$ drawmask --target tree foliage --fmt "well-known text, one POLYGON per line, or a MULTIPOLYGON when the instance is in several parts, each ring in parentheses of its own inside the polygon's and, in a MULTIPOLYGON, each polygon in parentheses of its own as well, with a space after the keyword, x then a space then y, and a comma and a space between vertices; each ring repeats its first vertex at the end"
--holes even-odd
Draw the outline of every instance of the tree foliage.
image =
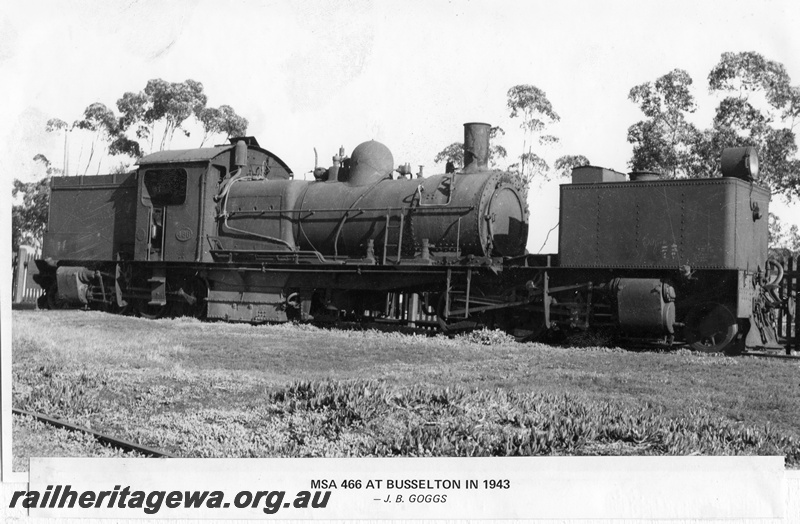
POLYGON ((697 129, 687 119, 687 115, 694 112, 696 108, 694 98, 690 90, 692 79, 685 70, 676 69, 659 78, 654 82, 647 82, 633 87, 629 93, 629 99, 638 105, 646 119, 628 127, 628 140, 633 146, 633 156, 629 164, 633 171, 655 171, 674 178, 678 176, 688 176, 692 145, 696 141, 697 129))
POLYGON ((21 203, 12 205, 12 250, 16 253, 21 245, 30 245, 37 248, 41 247, 42 241, 42 236, 47 224, 49 209, 50 185, 50 177, 59 174, 60 170, 53 167, 48 159, 44 155, 38 154, 33 159, 42 163, 46 168, 47 176, 35 182, 25 183, 17 179, 13 180, 12 198, 21 199, 21 203))
POLYGON ((544 133, 548 126, 560 120, 545 92, 536 86, 525 84, 512 86, 507 93, 507 106, 510 111, 510 118, 521 118, 520 127, 524 133, 522 152, 519 158, 520 162, 513 166, 518 166, 519 174, 525 183, 529 184, 535 176, 540 175, 546 177, 549 170, 549 165, 545 159, 533 150, 533 142, 537 141, 540 146, 548 146, 556 143, 560 140, 554 135, 544 133))
MULTIPOLYGON (((90 105, 85 109, 83 119, 76 122, 74 127, 90 132, 92 136, 91 149, 84 173, 86 174, 94 156, 96 147, 106 145, 111 138, 119 134, 118 122, 112 110, 101 103, 97 102, 90 105)), ((102 162, 102 158, 98 163, 97 170, 99 174, 102 162)))
POLYGON ((701 130, 687 120, 688 115, 695 111, 695 102, 691 90, 692 80, 684 70, 676 69, 656 80, 635 86, 628 98, 639 106, 645 118, 628 129, 628 140, 633 146, 633 155, 629 163, 632 170, 653 170, 672 177, 710 177, 718 175, 722 150, 727 147, 756 146, 761 164, 758 182, 787 197, 800 197, 800 161, 796 158, 797 144, 794 130, 800 118, 800 87, 793 86, 784 66, 755 52, 724 53, 708 75, 708 90, 719 99, 711 126, 701 130))
POLYGON ((497 126, 490 127, 489 137, 490 141, 489 150, 489 165, 492 167, 496 167, 498 159, 507 157, 507 151, 503 146, 496 143, 499 136, 504 136, 505 132, 501 127, 497 126))
POLYGON ((522 117, 521 127, 525 130, 532 132, 542 132, 548 124, 559 121, 560 117, 554 110, 545 92, 536 86, 526 84, 513 86, 507 93, 507 105, 510 110, 510 118, 522 117))
MULTIPOLYGON (((151 79, 140 92, 125 92, 116 102, 118 114, 101 102, 92 103, 84 110, 83 117, 71 124, 54 117, 47 122, 46 131, 51 132, 66 132, 68 137, 72 131, 86 132, 91 139, 90 153, 83 174, 87 174, 90 165, 100 148, 104 148, 103 152, 113 156, 124 155, 134 159, 155 150, 162 150, 170 146, 174 136, 179 129, 188 138, 192 122, 198 124, 204 132, 199 148, 214 134, 224 134, 227 138, 247 134, 248 121, 237 114, 230 105, 223 105, 218 108, 206 108, 207 98, 202 83, 191 79, 181 82, 168 82, 162 79, 151 79)), ((97 167, 99 173, 101 160, 97 167)))
POLYGON ((131 132, 139 139, 147 141, 149 151, 154 150, 157 123, 161 128, 158 150, 162 150, 170 145, 176 131, 180 128, 187 137, 191 134, 183 125, 192 116, 198 116, 206 106, 207 99, 202 83, 189 79, 183 82, 168 82, 162 79, 150 79, 142 92, 126 92, 117 102, 117 109, 121 112, 120 124, 124 131, 131 132))
POLYGON ((64 121, 60 119, 56 118, 52 118, 47 121, 46 126, 46 132, 53 132, 55 131, 69 129, 69 125, 64 121))
POLYGON ((782 64, 768 59, 755 52, 723 53, 718 63, 711 71, 708 78, 710 92, 723 96, 716 110, 712 131, 709 135, 716 147, 752 145, 757 148, 761 162, 758 182, 768 186, 774 192, 796 197, 800 195, 800 162, 796 157, 798 149, 794 130, 800 115, 800 86, 792 86, 790 77, 782 64))
POLYGON ((209 137, 215 134, 225 134, 225 141, 232 137, 245 135, 248 127, 248 120, 236 114, 231 106, 223 105, 218 108, 204 108, 196 115, 203 128, 204 135, 200 145, 201 147, 209 137))
POLYGON ((558 158, 554 163, 554 169, 559 177, 570 177, 572 170, 576 167, 590 165, 590 162, 588 158, 582 155, 565 155, 558 158))
POLYGON ((793 224, 789 226, 781 222, 779 218, 771 212, 769 215, 768 230, 770 251, 772 255, 782 260, 788 257, 800 255, 800 230, 797 225, 793 224))
POLYGON ((199 123, 204 132, 200 147, 214 134, 225 134, 227 138, 246 134, 248 121, 237 114, 231 106, 223 105, 218 108, 207 107, 207 98, 202 83, 189 79, 183 82, 168 82, 162 79, 150 79, 142 92, 126 92, 117 102, 117 108, 121 114, 120 121, 121 127, 129 137, 129 147, 138 144, 140 150, 154 151, 157 129, 161 130, 158 145, 158 151, 169 147, 176 131, 181 130, 186 137, 191 135, 185 122, 194 120, 199 123), (139 140, 145 141, 147 148, 142 148, 139 140))
POLYGON ((436 163, 450 162, 458 168, 463 167, 464 161, 464 146, 463 142, 454 142, 446 147, 436 154, 434 161, 436 163))

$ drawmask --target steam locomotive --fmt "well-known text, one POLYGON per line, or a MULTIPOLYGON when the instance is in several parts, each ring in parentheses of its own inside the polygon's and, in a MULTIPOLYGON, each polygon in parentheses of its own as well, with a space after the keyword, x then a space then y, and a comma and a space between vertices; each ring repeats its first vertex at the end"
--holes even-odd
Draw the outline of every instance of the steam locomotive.
POLYGON ((397 168, 389 148, 373 140, 358 145, 348 157, 341 149, 328 168, 315 168, 313 181, 296 180, 287 164, 251 137, 233 138, 231 144, 199 149, 157 152, 140 159, 136 172, 88 177, 58 177, 52 179, 49 221, 37 281, 45 290, 41 306, 55 308, 76 306, 150 317, 182 315, 233 322, 280 322, 296 320, 384 322, 454 331, 484 326, 503 329, 523 340, 587 330, 601 330, 622 338, 672 344, 684 342, 701 351, 729 351, 776 345, 774 311, 779 305, 774 290, 781 277, 780 266, 767 259, 768 191, 752 182, 759 165, 753 148, 731 148, 722 154, 722 178, 665 180, 651 173, 624 174, 590 165, 573 170, 572 183, 560 186, 559 254, 533 255, 525 252, 529 223, 526 188, 517 175, 488 168, 489 124, 465 123, 464 169, 427 177, 404 163, 397 168))

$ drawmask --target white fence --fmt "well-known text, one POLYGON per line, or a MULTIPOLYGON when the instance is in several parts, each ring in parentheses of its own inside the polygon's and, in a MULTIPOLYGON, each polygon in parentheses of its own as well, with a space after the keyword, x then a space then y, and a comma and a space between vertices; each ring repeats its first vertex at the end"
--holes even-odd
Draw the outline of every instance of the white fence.
POLYGON ((35 306, 39 297, 43 294, 43 290, 33 281, 33 276, 39 273, 34 261, 39 255, 38 251, 29 246, 21 246, 15 258, 13 272, 12 303, 15 305, 35 306))

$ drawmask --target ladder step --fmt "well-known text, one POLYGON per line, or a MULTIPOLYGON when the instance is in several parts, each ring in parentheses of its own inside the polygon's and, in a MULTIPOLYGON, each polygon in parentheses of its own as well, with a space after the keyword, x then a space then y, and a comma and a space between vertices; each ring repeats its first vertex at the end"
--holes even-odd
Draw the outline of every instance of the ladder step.
POLYGON ((399 262, 402 258, 403 235, 404 227, 404 215, 402 212, 398 215, 394 215, 387 214, 385 217, 385 222, 382 263, 391 262, 399 262), (390 242, 390 230, 399 230, 397 234, 397 242, 390 242), (396 254, 389 254, 390 248, 397 250, 396 254), (397 219, 394 225, 391 223, 393 218, 397 219))

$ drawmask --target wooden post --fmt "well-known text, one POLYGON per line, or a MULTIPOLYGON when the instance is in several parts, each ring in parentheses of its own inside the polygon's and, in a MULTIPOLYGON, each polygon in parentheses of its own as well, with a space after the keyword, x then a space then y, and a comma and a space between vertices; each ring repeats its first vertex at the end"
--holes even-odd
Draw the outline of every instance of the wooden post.
POLYGON ((798 315, 797 307, 798 303, 797 289, 798 277, 798 267, 800 260, 798 257, 791 257, 790 267, 791 272, 790 277, 787 283, 790 300, 794 300, 793 328, 791 334, 791 343, 787 345, 787 352, 791 353, 792 349, 796 350, 800 349, 800 340, 798 336, 800 332, 800 315, 798 315), (790 295, 794 293, 793 297, 790 295))
MULTIPOLYGON (((792 342, 791 338, 791 334, 793 327, 793 316, 789 310, 780 312, 781 324, 781 328, 785 347, 788 352, 792 342)), ((787 303, 791 300, 791 274, 793 263, 792 257, 789 257, 784 264, 784 277, 781 283, 781 292, 780 297, 786 299, 787 303)))
POLYGON ((466 295, 465 300, 465 308, 464 317, 465 319, 469 317, 469 307, 471 287, 471 282, 472 270, 470 267, 467 271, 466 295))

